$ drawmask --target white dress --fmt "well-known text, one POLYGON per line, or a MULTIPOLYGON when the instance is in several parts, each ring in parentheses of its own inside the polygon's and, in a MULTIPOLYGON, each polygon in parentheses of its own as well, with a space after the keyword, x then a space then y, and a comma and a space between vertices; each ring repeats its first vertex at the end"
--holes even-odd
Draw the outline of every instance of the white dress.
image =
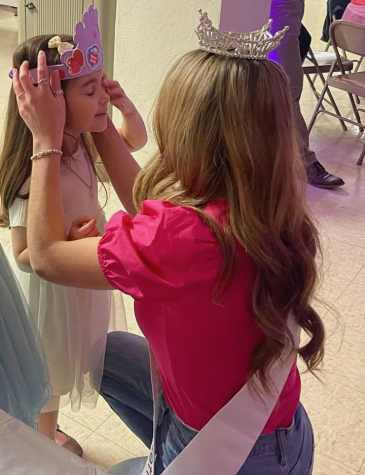
MULTIPOLYGON (((118 311, 118 329, 126 331, 126 323, 123 302, 121 293, 114 291, 97 291, 65 287, 42 280, 36 274, 22 272, 17 266, 11 249, 8 257, 21 286, 42 339, 50 375, 54 396, 43 412, 56 410, 61 396, 61 407, 70 402, 73 410, 79 411, 81 403, 89 407, 95 407, 101 383, 107 334, 109 329, 115 329, 115 311, 118 311)), ((67 235, 73 221, 81 215, 96 219, 101 235, 104 231, 106 219, 98 200, 98 182, 85 151, 80 145, 78 151, 69 159, 62 159, 61 172, 61 187, 66 223, 67 235)), ((10 208, 10 227, 26 227, 28 201, 17 198, 10 208)), ((28 191, 30 179, 24 186, 22 192, 28 191)))

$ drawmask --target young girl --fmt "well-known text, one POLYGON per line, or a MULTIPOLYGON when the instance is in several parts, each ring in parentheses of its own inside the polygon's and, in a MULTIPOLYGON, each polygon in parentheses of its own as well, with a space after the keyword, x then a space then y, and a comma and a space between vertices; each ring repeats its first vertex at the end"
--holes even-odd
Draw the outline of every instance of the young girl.
MULTIPOLYGON (((263 31, 240 35, 229 35, 215 29, 205 14, 198 29, 201 49, 189 53, 179 60, 167 75, 157 101, 153 122, 159 150, 137 178, 134 191, 135 205, 138 213, 131 216, 121 211, 113 216, 103 237, 71 242, 66 242, 63 231, 62 204, 59 180, 62 160, 51 150, 60 146, 65 117, 63 100, 44 86, 33 88, 29 83, 27 62, 15 73, 14 84, 20 113, 33 132, 34 152, 47 154, 33 162, 29 223, 30 254, 37 273, 47 280, 60 284, 99 289, 116 288, 134 296, 137 320, 148 341, 156 363, 153 373, 154 388, 160 375, 162 388, 159 411, 156 418, 155 457, 151 453, 145 473, 161 474, 167 467, 168 473, 203 475, 209 473, 250 475, 311 474, 313 463, 313 433, 309 418, 300 402, 300 378, 295 359, 298 354, 311 371, 322 361, 324 346, 323 325, 311 302, 317 279, 315 255, 319 247, 317 231, 305 204, 302 185, 297 180, 305 174, 297 149, 287 78, 281 68, 265 58, 280 40, 284 31, 272 38, 263 31), (250 404, 238 404, 237 413, 226 412, 241 391, 250 404), (308 333, 309 341, 300 349, 296 339, 302 328, 308 333), (168 471, 183 457, 187 470, 168 471), (212 459, 220 466, 206 470, 195 469, 198 464, 209 465, 212 459), (211 431, 209 440, 203 438, 212 423, 221 428, 211 431), (39 216, 44 217, 49 225, 39 224, 39 216), (225 440, 232 428, 233 439, 225 440), (269 400, 275 405, 267 412, 269 400)), ((151 443, 153 431, 153 409, 147 341, 124 332, 109 335, 102 389, 103 394, 114 409, 147 445, 151 443)), ((119 171, 114 167, 114 178, 121 200, 126 201, 133 191, 129 177, 136 164, 126 150, 119 150, 119 171)), ((116 149, 116 138, 108 129, 99 136, 112 152, 116 149)), ((49 78, 45 57, 40 55, 37 72, 39 81, 49 78)), ((60 84, 55 72, 50 78, 55 91, 60 84)), ((122 475, 133 473, 130 465, 119 468, 122 475)))
MULTIPOLYGON (((4 146, 0 160, 1 226, 11 228, 12 254, 9 258, 25 294, 42 338, 50 371, 53 396, 40 417, 39 431, 80 455, 82 451, 77 443, 57 429, 57 418, 61 396, 67 396, 66 402, 71 401, 72 408, 77 411, 82 403, 90 407, 95 407, 102 374, 106 337, 113 303, 110 292, 98 292, 55 285, 39 278, 33 271, 29 256, 27 240, 27 213, 30 184, 31 164, 29 156, 34 146, 31 133, 19 115, 15 96, 12 90, 10 95, 4 146)), ((67 114, 61 147, 63 152, 61 181, 64 215, 62 219, 64 231, 69 240, 100 236, 104 231, 106 220, 99 201, 94 147, 89 133, 102 132, 108 124, 107 107, 109 101, 120 109, 124 116, 124 123, 120 133, 128 149, 133 150, 141 148, 146 143, 146 131, 142 120, 136 109, 117 83, 104 78, 100 61, 100 67, 63 82, 58 94, 66 96, 67 114)), ((62 52, 72 50, 77 45, 71 37, 40 36, 29 40, 18 47, 14 54, 14 67, 18 69, 24 61, 28 61, 31 68, 37 66, 37 54, 44 50, 49 65, 59 65, 62 52)), ((121 300, 118 307, 118 317, 124 329, 124 308, 121 300)))

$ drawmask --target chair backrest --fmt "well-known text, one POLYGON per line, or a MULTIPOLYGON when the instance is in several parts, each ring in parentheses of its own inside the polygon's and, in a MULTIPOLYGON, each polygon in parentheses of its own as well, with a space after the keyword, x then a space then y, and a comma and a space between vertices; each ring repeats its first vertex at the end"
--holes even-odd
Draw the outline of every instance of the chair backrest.
POLYGON ((330 39, 337 55, 339 49, 341 49, 360 56, 365 56, 365 25, 361 25, 357 23, 340 20, 337 20, 330 25, 330 39))

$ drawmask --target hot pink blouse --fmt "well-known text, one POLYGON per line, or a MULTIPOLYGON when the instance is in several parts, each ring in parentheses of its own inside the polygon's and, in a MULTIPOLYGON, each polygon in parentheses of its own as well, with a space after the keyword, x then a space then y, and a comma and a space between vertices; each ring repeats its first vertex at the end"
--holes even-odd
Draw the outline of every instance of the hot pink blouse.
MULTIPOLYGON (((167 402, 183 422, 199 431, 245 384, 253 352, 263 339, 263 334, 255 323, 252 299, 255 269, 247 254, 240 248, 239 271, 222 301, 214 302, 214 289, 221 265, 221 253, 214 235, 194 210, 161 201, 145 201, 141 212, 133 218, 121 211, 112 217, 100 242, 98 253, 100 265, 107 279, 112 286, 135 298, 135 313, 139 326, 149 342, 156 359, 161 377, 163 390, 167 402)), ((265 428, 263 434, 273 432, 276 428, 289 426, 298 407, 300 392, 300 377, 295 364, 276 407, 265 428)), ((215 202, 205 210, 219 220, 227 214, 225 202, 215 202)))

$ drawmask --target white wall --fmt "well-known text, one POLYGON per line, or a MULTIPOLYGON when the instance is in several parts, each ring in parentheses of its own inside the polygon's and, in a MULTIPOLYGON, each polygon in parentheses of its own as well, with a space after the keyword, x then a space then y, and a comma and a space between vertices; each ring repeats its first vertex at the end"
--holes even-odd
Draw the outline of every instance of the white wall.
MULTIPOLYGON (((150 122, 150 112, 165 73, 173 61, 182 54, 196 48, 198 44, 196 35, 194 31, 199 23, 199 8, 207 11, 214 24, 219 25, 221 0, 118 0, 116 27, 116 35, 114 77, 120 81, 126 92, 131 98, 139 109, 145 121, 150 122)), ((136 154, 136 157, 142 165, 152 154, 155 146, 151 140, 145 149, 136 154)), ((120 118, 114 113, 115 123, 120 124, 120 118)))
POLYGON ((18 1, 16 0, 2 0, 4 1, 0 1, 0 5, 4 5, 8 6, 17 7, 18 5, 18 1))

